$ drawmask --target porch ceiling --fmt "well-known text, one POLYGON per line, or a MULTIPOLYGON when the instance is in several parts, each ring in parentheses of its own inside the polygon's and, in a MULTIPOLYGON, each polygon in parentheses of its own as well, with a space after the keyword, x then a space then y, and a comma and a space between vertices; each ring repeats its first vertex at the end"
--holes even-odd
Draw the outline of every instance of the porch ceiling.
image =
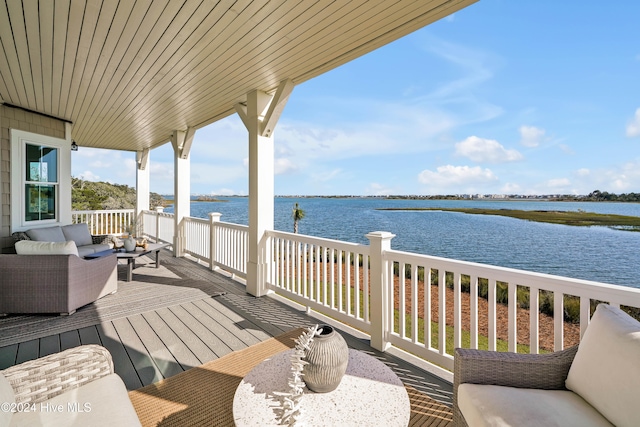
POLYGON ((82 146, 137 151, 167 142, 173 129, 199 128, 234 113, 234 103, 245 101, 247 91, 257 89, 272 93, 286 77, 298 84, 339 66, 467 6, 478 0, 407 0, 347 1, 147 0, 114 1, 110 0, 4 0, 0 5, 0 101, 74 122, 72 137, 82 146))

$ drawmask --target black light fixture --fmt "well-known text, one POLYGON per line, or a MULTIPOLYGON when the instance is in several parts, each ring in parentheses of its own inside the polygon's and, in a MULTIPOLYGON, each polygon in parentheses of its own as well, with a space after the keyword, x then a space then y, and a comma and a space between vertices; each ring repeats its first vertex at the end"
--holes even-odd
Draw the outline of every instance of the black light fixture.
POLYGON ((76 140, 72 140, 71 149, 71 151, 78 151, 78 146, 75 141, 76 140))

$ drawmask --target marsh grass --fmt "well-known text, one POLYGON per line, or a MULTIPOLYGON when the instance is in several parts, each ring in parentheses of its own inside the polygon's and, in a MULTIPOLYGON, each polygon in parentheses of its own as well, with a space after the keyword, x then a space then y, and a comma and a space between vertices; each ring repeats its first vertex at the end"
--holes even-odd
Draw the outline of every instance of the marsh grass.
POLYGON ((377 210, 432 211, 461 212, 459 213, 505 216, 530 221, 550 223, 574 226, 604 226, 629 231, 640 231, 640 217, 610 214, 601 214, 579 210, 575 211, 522 210, 503 209, 463 208, 380 208, 377 210))

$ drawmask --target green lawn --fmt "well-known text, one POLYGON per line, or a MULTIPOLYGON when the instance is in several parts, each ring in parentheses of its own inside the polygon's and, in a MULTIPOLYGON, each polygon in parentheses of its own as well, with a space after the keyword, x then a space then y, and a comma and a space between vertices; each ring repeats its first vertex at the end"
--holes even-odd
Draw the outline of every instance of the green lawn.
MULTIPOLYGON (((446 326, 446 346, 448 354, 453 355, 454 343, 454 328, 451 326, 446 326)), ((431 322, 431 343, 433 348, 438 348, 439 340, 439 331, 437 322, 431 322)), ((424 344, 424 318, 418 318, 418 341, 424 344)), ((462 347, 469 348, 470 346, 471 336, 470 332, 463 330, 461 339, 462 347)), ((337 308, 347 312, 347 287, 343 285, 342 292, 342 306, 337 308)), ((349 286, 350 298, 350 312, 354 314, 355 308, 355 289, 349 286)), ((488 350, 488 337, 480 335, 478 337, 478 348, 488 350)), ((508 345, 507 341, 498 339, 496 343, 496 350, 504 352, 508 351, 508 345)), ((405 317, 405 328, 407 336, 411 336, 412 327, 409 313, 405 317)), ((399 325, 400 313, 398 309, 394 309, 394 318, 395 332, 399 333, 399 325)), ((517 349, 517 353, 530 353, 530 346, 522 344, 518 344, 517 349)), ((311 298, 315 296, 315 284, 310 282, 309 286, 311 298)), ((337 285, 334 285, 334 297, 337 305, 339 289, 337 285)), ((359 308, 359 316, 364 318, 364 308, 362 303, 359 308)), ((320 303, 324 303, 324 297, 322 291, 317 299, 320 303)), ((359 289, 359 296, 362 302, 363 291, 359 289)), ((330 293, 328 289, 327 298, 330 298, 330 293)), ((330 317, 330 314, 324 314, 330 317)))

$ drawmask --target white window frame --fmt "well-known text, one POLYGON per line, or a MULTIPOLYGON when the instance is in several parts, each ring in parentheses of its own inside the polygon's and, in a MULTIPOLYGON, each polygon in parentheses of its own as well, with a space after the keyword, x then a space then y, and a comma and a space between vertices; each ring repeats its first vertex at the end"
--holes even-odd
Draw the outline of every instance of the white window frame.
POLYGON ((47 226, 71 224, 71 151, 70 142, 65 139, 56 138, 44 135, 11 129, 11 226, 12 232, 47 226), (57 168, 58 174, 56 196, 56 206, 55 219, 26 221, 25 202, 26 196, 25 192, 26 182, 26 144, 38 146, 44 146, 57 149, 57 159, 58 163, 57 168))

